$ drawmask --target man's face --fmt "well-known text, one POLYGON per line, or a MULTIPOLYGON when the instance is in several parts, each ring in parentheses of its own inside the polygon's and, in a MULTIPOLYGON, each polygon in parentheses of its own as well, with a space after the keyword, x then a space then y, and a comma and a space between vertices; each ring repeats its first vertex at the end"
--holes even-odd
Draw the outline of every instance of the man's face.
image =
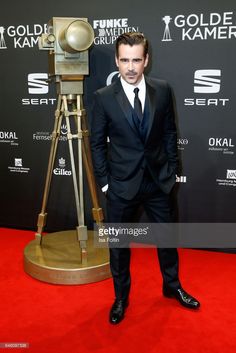
POLYGON ((148 63, 148 55, 144 58, 144 48, 142 44, 135 45, 131 46, 126 44, 121 44, 119 47, 119 54, 116 58, 116 64, 119 70, 121 77, 128 83, 137 86, 141 80, 144 69, 148 63))

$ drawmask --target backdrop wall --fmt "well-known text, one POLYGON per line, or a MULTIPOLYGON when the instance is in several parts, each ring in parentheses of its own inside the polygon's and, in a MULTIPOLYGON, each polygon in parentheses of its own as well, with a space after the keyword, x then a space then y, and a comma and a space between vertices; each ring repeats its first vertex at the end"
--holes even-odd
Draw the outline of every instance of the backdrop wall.
MULTIPOLYGON (((84 101, 89 118, 94 90, 110 83, 117 75, 114 60, 114 42, 118 34, 131 30, 144 32, 151 42, 152 59, 148 71, 149 75, 167 80, 173 88, 176 104, 178 131, 178 145, 182 168, 178 181, 178 198, 179 220, 185 222, 236 222, 236 160, 235 156, 236 130, 235 114, 236 106, 234 81, 236 77, 236 8, 234 0, 217 0, 200 1, 187 0, 173 1, 146 0, 115 1, 107 0, 78 2, 74 0, 65 2, 52 0, 48 3, 23 0, 14 4, 6 2, 1 5, 0 26, 0 145, 1 162, 0 167, 0 197, 1 203, 0 226, 36 229, 37 216, 40 211, 47 167, 56 106, 56 96, 55 87, 47 82, 48 63, 47 52, 38 50, 38 37, 46 31, 48 21, 53 17, 87 17, 95 32, 94 44, 90 51, 90 75, 84 79, 84 101)), ((63 123, 48 206, 47 229, 53 230, 73 228, 77 224, 70 162, 66 137, 66 129, 63 123)), ((87 223, 91 222, 91 203, 85 184, 86 213, 87 223)), ((100 193, 102 206, 104 201, 100 193)))

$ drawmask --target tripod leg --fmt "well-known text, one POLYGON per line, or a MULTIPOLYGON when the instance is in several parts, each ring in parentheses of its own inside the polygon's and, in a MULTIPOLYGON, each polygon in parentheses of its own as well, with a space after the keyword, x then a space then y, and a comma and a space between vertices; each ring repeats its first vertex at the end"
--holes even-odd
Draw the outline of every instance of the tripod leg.
POLYGON ((41 245, 42 241, 42 234, 46 221, 47 215, 46 210, 51 182, 52 175, 55 158, 58 144, 58 140, 59 138, 62 119, 61 105, 62 101, 61 99, 61 95, 58 96, 57 108, 55 112, 55 117, 54 128, 52 134, 52 139, 50 152, 47 172, 45 185, 43 197, 42 206, 40 214, 38 216, 37 229, 37 233, 35 234, 36 238, 37 239, 38 239, 41 245))
POLYGON ((80 245, 82 249, 82 262, 86 263, 87 261, 87 244, 88 236, 87 227, 85 226, 84 213, 84 200, 83 173, 83 167, 82 146, 83 137, 82 130, 82 119, 81 108, 82 100, 80 95, 77 95, 77 110, 76 121, 78 137, 78 164, 79 186, 80 195, 81 217, 81 222, 77 228, 78 240, 80 241, 80 245))
MULTIPOLYGON (((82 166, 81 142, 80 134, 82 137, 81 129, 79 128, 80 124, 80 119, 77 108, 76 113, 78 122, 77 129, 77 134, 74 136, 72 135, 71 130, 69 118, 70 115, 76 115, 68 110, 67 97, 63 95, 63 102, 65 109, 65 113, 67 128, 67 132, 71 164, 73 180, 74 189, 76 206, 78 221, 79 225, 77 228, 78 239, 80 243, 80 246, 82 250, 82 262, 86 260, 86 253, 87 255, 86 246, 87 246, 86 242, 88 238, 87 232, 87 228, 84 224, 84 212, 83 191, 83 175, 81 166, 82 166), (79 163, 78 167, 79 181, 79 191, 78 186, 75 167, 73 147, 72 141, 73 137, 78 137, 78 153, 79 163), (80 194, 79 192, 80 189, 80 194)), ((77 103, 78 105, 78 100, 77 103)))

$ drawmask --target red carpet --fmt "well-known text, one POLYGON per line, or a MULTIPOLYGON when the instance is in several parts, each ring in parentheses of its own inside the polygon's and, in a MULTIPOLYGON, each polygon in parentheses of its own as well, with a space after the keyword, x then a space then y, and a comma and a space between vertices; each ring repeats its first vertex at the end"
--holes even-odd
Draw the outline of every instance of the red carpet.
MULTIPOLYGON (((0 348, 4 342, 22 342, 30 344, 28 349, 18 349, 16 351, 66 353, 73 352, 118 353, 122 352, 163 353, 233 353, 236 349, 236 320, 235 316, 236 296, 236 255, 194 250, 180 250, 181 278, 184 287, 201 301, 202 306, 198 312, 193 312, 180 306, 175 300, 164 298, 161 293, 161 278, 154 249, 133 249, 132 262, 132 290, 130 300, 130 305, 127 311, 125 320, 119 326, 113 326, 108 323, 108 312, 113 299, 112 279, 93 284, 77 286, 66 286, 52 285, 37 281, 26 274, 23 269, 23 251, 28 242, 34 239, 34 233, 27 231, 18 231, 6 229, 0 229, 1 262, 0 283, 1 300, 0 305, 0 348)), ((0 352, 16 350, 1 348, 0 352)))

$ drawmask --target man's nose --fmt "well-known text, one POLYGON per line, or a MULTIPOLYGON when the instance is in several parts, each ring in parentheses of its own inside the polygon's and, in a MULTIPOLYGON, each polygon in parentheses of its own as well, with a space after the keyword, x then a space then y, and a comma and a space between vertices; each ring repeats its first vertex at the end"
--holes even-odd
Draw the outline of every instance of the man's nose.
POLYGON ((133 69, 133 64, 132 60, 128 62, 130 63, 127 65, 129 65, 128 68, 131 72, 133 69))

